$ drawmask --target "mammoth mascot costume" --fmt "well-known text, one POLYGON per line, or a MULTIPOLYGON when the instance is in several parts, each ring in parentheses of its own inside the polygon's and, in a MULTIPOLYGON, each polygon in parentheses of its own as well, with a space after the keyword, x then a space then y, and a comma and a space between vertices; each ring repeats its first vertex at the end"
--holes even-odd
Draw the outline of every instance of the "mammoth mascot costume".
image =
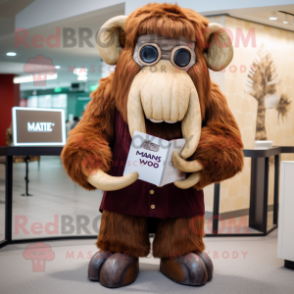
POLYGON ((100 232, 96 243, 99 250, 90 260, 88 274, 90 280, 98 281, 104 286, 111 288, 125 286, 135 281, 139 271, 139 257, 147 257, 151 249, 149 232, 156 233, 151 247, 153 256, 160 259, 160 272, 175 282, 187 285, 203 285, 213 277, 213 264, 208 255, 204 253, 205 246, 203 241, 205 214, 203 188, 209 184, 230 178, 242 170, 243 164, 242 142, 238 126, 219 87, 210 80, 209 69, 216 71, 223 70, 232 60, 233 50, 231 41, 227 33, 220 25, 212 23, 192 10, 174 5, 153 3, 136 10, 128 16, 117 16, 107 21, 101 28, 98 35, 98 49, 103 60, 110 65, 116 65, 115 71, 108 77, 100 80, 100 86, 92 94, 92 98, 81 121, 72 131, 62 153, 63 164, 71 179, 88 190, 99 189, 105 191, 100 209, 102 213, 100 232), (137 171, 123 176, 124 170, 133 134, 136 130, 167 140, 186 138, 186 142, 180 154, 174 152, 171 163, 179 170, 187 173, 186 179, 169 184, 161 187, 139 180, 137 171))

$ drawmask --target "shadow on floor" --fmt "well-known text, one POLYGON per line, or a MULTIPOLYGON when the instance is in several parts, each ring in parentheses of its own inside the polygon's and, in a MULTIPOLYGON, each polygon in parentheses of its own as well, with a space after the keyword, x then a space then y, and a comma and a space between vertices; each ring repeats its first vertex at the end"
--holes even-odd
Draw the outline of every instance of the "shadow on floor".
MULTIPOLYGON (((273 284, 265 283, 260 281, 238 276, 227 276, 216 273, 212 281, 201 287, 194 287, 177 284, 168 279, 159 272, 159 264, 140 263, 140 272, 136 281, 131 285, 119 289, 120 292, 129 292, 158 293, 191 293, 197 291, 197 293, 207 293, 211 294, 215 293, 217 294, 221 293, 232 294, 238 293, 239 294, 252 293, 256 294, 260 293, 275 294, 279 292, 279 285, 278 281, 275 282, 275 286, 273 288, 273 284)), ((106 289, 99 284, 99 282, 92 282, 87 279, 87 269, 88 263, 86 263, 81 266, 72 270, 56 272, 50 275, 51 277, 65 281, 72 281, 85 283, 93 284, 97 283, 98 290, 106 289)), ((292 293, 290 285, 286 291, 285 286, 287 285, 280 285, 283 289, 283 294, 292 293)))

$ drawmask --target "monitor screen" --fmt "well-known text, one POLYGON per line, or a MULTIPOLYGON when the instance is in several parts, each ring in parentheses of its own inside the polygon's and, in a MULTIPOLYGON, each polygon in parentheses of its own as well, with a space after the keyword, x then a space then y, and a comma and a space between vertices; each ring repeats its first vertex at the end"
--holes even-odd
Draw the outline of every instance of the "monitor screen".
POLYGON ((65 123, 64 110, 60 109, 49 109, 31 108, 15 107, 12 109, 13 127, 13 142, 14 146, 51 146, 53 145, 60 146, 64 145, 66 141, 65 130, 65 123))

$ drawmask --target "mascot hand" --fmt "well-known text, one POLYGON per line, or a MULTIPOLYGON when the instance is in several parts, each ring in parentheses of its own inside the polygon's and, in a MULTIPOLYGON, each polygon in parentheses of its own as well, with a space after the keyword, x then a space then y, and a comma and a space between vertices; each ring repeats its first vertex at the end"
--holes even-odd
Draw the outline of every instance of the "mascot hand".
POLYGON ((197 160, 191 161, 186 161, 180 157, 177 151, 174 151, 172 158, 172 162, 175 167, 182 172, 191 173, 191 175, 187 178, 188 179, 175 181, 174 184, 179 188, 183 189, 187 189, 195 185, 199 182, 200 178, 200 172, 203 168, 203 167, 197 160))
POLYGON ((88 177, 88 181, 90 184, 98 189, 106 191, 112 191, 122 189, 130 185, 136 181, 138 179, 139 175, 137 172, 133 172, 125 176, 118 177, 114 177, 109 175, 102 171, 102 170, 99 169, 95 172, 91 172, 88 177))

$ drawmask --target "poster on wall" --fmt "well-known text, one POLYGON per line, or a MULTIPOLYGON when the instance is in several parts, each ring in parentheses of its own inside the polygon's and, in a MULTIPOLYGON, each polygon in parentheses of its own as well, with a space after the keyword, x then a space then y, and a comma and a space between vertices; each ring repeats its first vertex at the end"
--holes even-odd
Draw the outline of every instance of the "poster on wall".
POLYGON ((65 128, 65 118, 63 109, 51 109, 31 108, 15 107, 12 109, 13 127, 13 146, 62 146, 66 143, 65 128))

